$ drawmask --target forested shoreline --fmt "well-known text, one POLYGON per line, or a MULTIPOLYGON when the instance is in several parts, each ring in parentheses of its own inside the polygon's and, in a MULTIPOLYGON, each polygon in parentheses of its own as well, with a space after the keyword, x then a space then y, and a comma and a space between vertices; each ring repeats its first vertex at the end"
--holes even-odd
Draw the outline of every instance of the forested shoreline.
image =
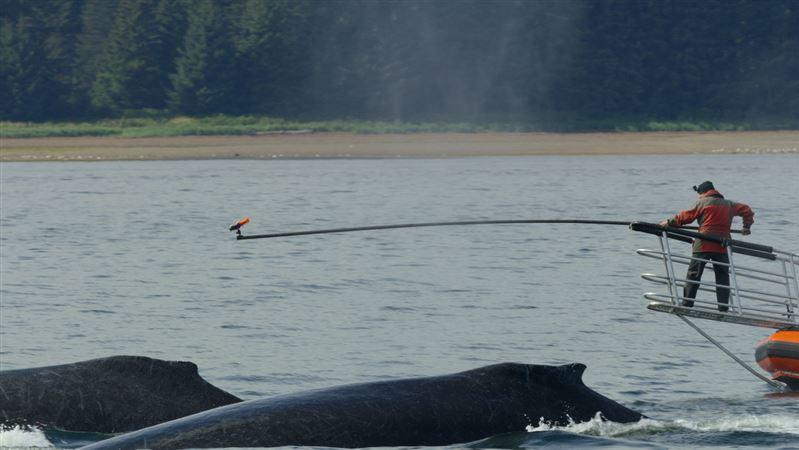
POLYGON ((614 128, 614 123, 744 123, 749 128, 792 128, 799 122, 799 1, 795 0, 553 0, 527 1, 493 0, 2 0, 0 11, 0 119, 7 121, 67 121, 133 117, 167 121, 170 117, 245 116, 283 118, 298 121, 348 119, 353 121, 514 124, 526 130, 562 126, 566 129, 614 128))

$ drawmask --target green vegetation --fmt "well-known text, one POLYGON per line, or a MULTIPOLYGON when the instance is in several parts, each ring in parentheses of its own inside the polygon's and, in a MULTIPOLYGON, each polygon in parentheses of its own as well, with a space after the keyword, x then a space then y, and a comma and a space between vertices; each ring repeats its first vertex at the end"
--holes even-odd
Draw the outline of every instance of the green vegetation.
POLYGON ((548 124, 534 124, 519 122, 471 123, 449 123, 441 122, 419 123, 350 120, 328 121, 292 121, 270 117, 216 115, 205 117, 144 118, 109 119, 85 122, 0 122, 0 137, 9 138, 102 136, 131 137, 156 137, 206 135, 253 135, 277 133, 340 132, 365 134, 408 133, 466 133, 489 132, 560 132, 593 131, 636 132, 643 131, 732 131, 782 129, 799 129, 799 120, 791 123, 783 121, 754 123, 664 121, 570 121, 548 124))
MULTIPOLYGON (((148 111, 159 112, 145 125, 126 127, 107 120, 84 124, 51 123, 29 128, 30 133, 138 134, 258 133, 286 127, 374 132, 420 130, 615 130, 735 129, 795 127, 799 117, 799 6, 798 0, 491 0, 0 0, 0 120, 45 122, 121 117, 148 117, 148 111), (197 123, 176 124, 159 116, 197 117, 197 123), (264 117, 303 119, 300 124, 264 117)), ((6 123, 8 136, 26 127, 6 123)))
POLYGON ((515 127, 509 124, 483 125, 475 125, 462 123, 407 123, 351 120, 329 121, 291 121, 273 118, 249 116, 228 116, 219 115, 207 117, 179 117, 168 119, 110 119, 91 122, 48 122, 44 123, 24 122, 0 122, 0 136, 10 138, 84 136, 153 137, 202 135, 251 135, 275 133, 334 132, 341 132, 371 134, 396 133, 453 132, 502 131, 535 131, 528 127, 515 127))

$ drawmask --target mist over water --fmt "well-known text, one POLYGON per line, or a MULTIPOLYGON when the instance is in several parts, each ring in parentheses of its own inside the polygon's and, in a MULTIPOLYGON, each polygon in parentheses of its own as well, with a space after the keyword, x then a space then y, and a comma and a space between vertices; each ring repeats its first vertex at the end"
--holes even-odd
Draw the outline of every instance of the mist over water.
POLYGON ((341 21, 323 23, 324 32, 316 36, 311 58, 319 66, 333 68, 316 74, 310 88, 320 98, 333 100, 332 104, 318 104, 319 111, 340 108, 342 101, 361 115, 405 120, 424 117, 452 120, 484 120, 488 118, 529 116, 531 111, 554 108, 553 95, 558 83, 566 78, 579 46, 578 33, 586 5, 577 1, 554 1, 522 2, 518 1, 476 2, 359 1, 339 4, 346 13, 341 21))
MULTIPOLYGON (((320 45, 315 49, 314 60, 338 59, 340 70, 322 74, 323 78, 315 82, 328 87, 330 74, 340 77, 339 81, 345 83, 353 76, 360 77, 357 102, 363 102, 363 112, 379 116, 389 112, 394 119, 406 119, 418 114, 468 120, 503 115, 520 116, 526 114, 536 102, 543 108, 557 79, 567 76, 568 64, 576 48, 577 27, 584 7, 578 2, 523 2, 503 1, 490 3, 468 2, 365 2, 361 8, 354 9, 348 35, 332 24, 332 35, 318 38, 320 45), (356 61, 341 60, 342 53, 360 55, 360 66, 351 65, 356 61), (466 37, 463 30, 472 30, 466 37), (349 67, 340 66, 349 62, 349 67)), ((335 61, 328 61, 336 68, 335 61)))
MULTIPOLYGON (((474 446, 515 448, 522 445, 611 446, 631 448, 679 448, 720 447, 783 448, 799 446, 797 397, 770 395, 771 391, 677 319, 647 310, 641 293, 658 289, 638 277, 643 272, 660 272, 660 263, 635 255, 635 249, 658 246, 653 237, 616 227, 514 225, 415 229, 237 242, 226 227, 244 215, 253 218, 244 231, 250 234, 331 227, 473 219, 580 219, 657 221, 691 205, 696 196, 689 187, 709 178, 726 197, 750 204, 756 213, 751 241, 795 251, 799 205, 796 155, 633 156, 293 161, 216 161, 2 164, 0 363, 3 370, 65 363, 119 354, 194 361, 205 379, 240 397, 250 399, 354 382, 449 373, 504 361, 538 364, 585 363, 587 386, 650 417, 653 421, 630 425, 592 423, 553 428, 544 425, 474 446)), ((703 328, 750 364, 756 342, 770 330, 703 322, 703 328)), ((46 431, 47 441, 66 448, 85 438, 46 431)), ((37 445, 40 434, 22 434, 22 444, 2 432, 3 446, 37 445)))

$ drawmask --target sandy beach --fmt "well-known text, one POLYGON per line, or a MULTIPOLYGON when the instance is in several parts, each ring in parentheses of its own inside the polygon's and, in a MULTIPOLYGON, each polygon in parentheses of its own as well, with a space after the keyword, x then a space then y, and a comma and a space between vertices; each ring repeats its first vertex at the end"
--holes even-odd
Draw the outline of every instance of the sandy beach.
POLYGON ((334 133, 272 134, 253 136, 189 136, 158 138, 128 138, 100 137, 3 139, 0 148, 0 161, 77 161, 124 160, 235 159, 348 158, 430 158, 531 155, 680 154, 799 153, 799 131, 757 131, 753 132, 648 132, 626 133, 457 133, 405 134, 356 134, 334 133))

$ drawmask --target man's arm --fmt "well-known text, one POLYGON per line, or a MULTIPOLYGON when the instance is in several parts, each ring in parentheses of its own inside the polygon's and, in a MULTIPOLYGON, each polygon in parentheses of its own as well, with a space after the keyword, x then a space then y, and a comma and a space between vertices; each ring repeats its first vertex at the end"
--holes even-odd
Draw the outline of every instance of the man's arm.
POLYGON ((671 218, 667 220, 662 221, 659 225, 666 226, 679 227, 683 225, 689 224, 698 218, 700 214, 700 208, 698 202, 691 209, 682 211, 677 214, 671 218))
POLYGON ((734 215, 739 216, 743 218, 743 224, 742 235, 748 235, 752 232, 750 230, 751 226, 754 222, 754 213, 748 205, 741 203, 734 203, 733 209, 734 215))

